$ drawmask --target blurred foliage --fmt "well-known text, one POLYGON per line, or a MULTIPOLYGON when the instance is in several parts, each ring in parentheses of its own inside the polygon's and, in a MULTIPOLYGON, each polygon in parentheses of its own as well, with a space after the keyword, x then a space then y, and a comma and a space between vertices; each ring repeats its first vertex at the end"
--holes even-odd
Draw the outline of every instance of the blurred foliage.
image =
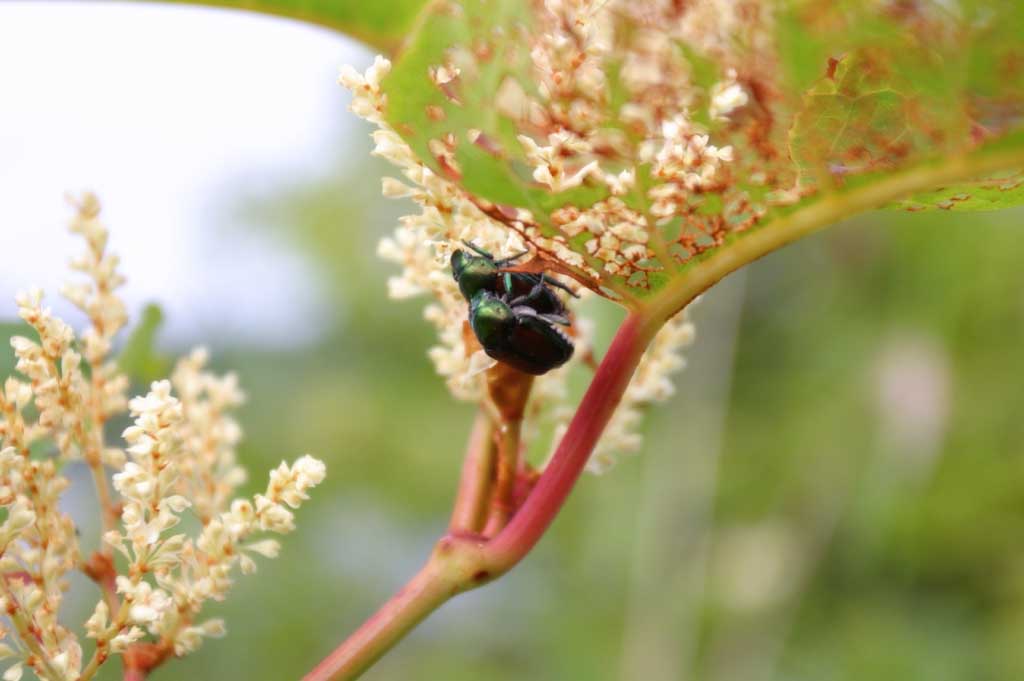
POLYGON ((346 0, 159 0, 166 2, 200 5, 265 13, 302 21, 339 31, 389 54, 397 50, 411 27, 420 9, 426 4, 426 0, 388 0, 384 1, 346 0))
POLYGON ((156 346, 157 334, 164 320, 163 310, 157 304, 149 304, 141 312, 139 321, 135 324, 119 353, 117 360, 120 369, 138 383, 144 385, 168 376, 171 368, 171 361, 169 357, 157 351, 156 346))
POLYGON ((18 335, 25 335, 29 328, 13 322, 0 322, 0 352, 0 377, 4 377, 9 375, 14 372, 15 358, 8 342, 11 337, 18 335))

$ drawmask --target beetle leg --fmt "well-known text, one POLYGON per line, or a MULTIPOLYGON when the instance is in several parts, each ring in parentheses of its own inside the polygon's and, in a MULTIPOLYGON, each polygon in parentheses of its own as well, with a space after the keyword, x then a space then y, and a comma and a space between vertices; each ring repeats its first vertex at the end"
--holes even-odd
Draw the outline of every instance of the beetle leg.
POLYGON ((526 300, 533 301, 540 297, 543 293, 545 289, 545 284, 547 280, 545 273, 541 273, 539 281, 536 283, 526 297, 526 300))
POLYGON ((557 324, 566 326, 570 326, 571 322, 566 316, 552 313, 539 313, 531 307, 523 305, 512 306, 513 312, 519 317, 529 317, 541 319, 551 324, 557 324))
POLYGON ((566 316, 557 314, 549 314, 543 314, 537 315, 541 318, 551 323, 558 324, 565 326, 570 326, 571 324, 570 320, 566 316))
POLYGON ((537 284, 535 284, 527 295, 518 297, 509 302, 509 305, 513 307, 521 305, 535 300, 542 295, 545 288, 545 276, 542 272, 540 279, 537 284))
POLYGON ((568 286, 556 280, 552 279, 547 279, 547 283, 551 286, 558 288, 566 292, 575 298, 579 298, 579 294, 572 289, 568 286))

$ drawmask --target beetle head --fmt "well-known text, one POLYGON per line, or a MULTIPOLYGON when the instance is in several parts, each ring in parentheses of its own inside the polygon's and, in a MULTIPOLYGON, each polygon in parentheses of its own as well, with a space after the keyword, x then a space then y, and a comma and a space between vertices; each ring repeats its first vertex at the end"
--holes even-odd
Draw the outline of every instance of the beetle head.
POLYGON ((456 250, 451 257, 451 264, 453 276, 466 300, 472 301, 479 292, 491 290, 496 287, 499 269, 494 260, 487 257, 470 255, 461 250, 456 250))

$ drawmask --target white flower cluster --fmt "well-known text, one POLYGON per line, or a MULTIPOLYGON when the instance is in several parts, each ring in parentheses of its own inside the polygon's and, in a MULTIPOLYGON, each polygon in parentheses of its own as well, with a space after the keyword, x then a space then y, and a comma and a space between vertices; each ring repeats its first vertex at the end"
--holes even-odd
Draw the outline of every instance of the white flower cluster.
POLYGON ((89 681, 111 654, 146 650, 154 664, 171 655, 182 655, 196 649, 203 638, 224 633, 220 620, 198 621, 204 601, 226 597, 235 565, 246 573, 255 569, 253 555, 276 556, 277 542, 255 536, 262 532, 285 533, 294 529, 293 511, 325 476, 324 464, 308 456, 273 470, 266 491, 252 499, 231 499, 245 475, 234 456, 242 432, 229 413, 244 400, 233 375, 219 377, 205 371, 206 353, 200 350, 178 362, 171 380, 156 381, 147 395, 126 401, 128 381, 110 355, 115 335, 127 322, 124 304, 114 291, 124 282, 117 272, 118 259, 107 252, 108 232, 99 220, 99 203, 90 195, 78 202, 72 231, 85 237, 86 253, 71 265, 88 276, 88 283, 66 287, 63 293, 86 313, 91 325, 78 339, 71 327, 42 306, 40 291, 18 295, 19 314, 35 331, 39 339, 12 338, 20 378, 8 377, 0 394, 0 504, 6 515, 0 527, 0 603, 12 626, 0 629, 0 659, 11 660, 1 679, 18 681, 27 668, 43 681, 89 681), (105 528, 104 543, 86 562, 81 559, 75 522, 60 510, 61 493, 69 486, 61 465, 81 459, 93 472, 105 528), (77 636, 59 620, 62 597, 68 586, 68 573, 79 567, 99 584, 104 594, 84 627, 96 650, 86 662, 77 636), (106 446, 103 425, 128 409, 135 422, 123 432, 126 449, 106 446), (195 537, 173 532, 185 513, 195 513, 200 528, 195 537), (112 551, 121 553, 127 566, 118 572, 112 551), (117 496, 109 489, 108 470, 117 496))
MULTIPOLYGON (((565 246, 565 241, 545 240, 530 228, 514 229, 485 212, 452 182, 439 176, 417 158, 407 144, 383 119, 387 101, 380 84, 390 65, 379 56, 364 76, 347 67, 339 79, 353 94, 352 110, 379 125, 373 135, 376 153, 399 167, 409 184, 389 177, 382 183, 385 197, 409 198, 418 204, 422 212, 402 218, 400 227, 379 245, 379 256, 402 266, 402 273, 389 281, 390 296, 398 299, 427 294, 434 298, 424 313, 438 331, 440 343, 428 353, 456 398, 472 401, 485 400, 484 371, 495 363, 483 353, 467 323, 467 305, 453 279, 449 264, 450 254, 468 240, 499 257, 524 250, 526 233, 532 246, 542 244, 564 262, 582 266, 582 258, 565 246)), ((641 366, 594 460, 593 470, 606 469, 615 452, 638 449, 641 407, 671 393, 668 375, 683 365, 676 352, 691 341, 692 327, 682 314, 661 332, 641 366)), ((631 209, 616 195, 583 211, 568 205, 551 216, 569 238, 588 231, 593 237, 584 244, 587 252, 605 260, 605 273, 614 273, 648 254, 649 225, 643 215, 631 209)), ((592 323, 577 316, 574 320, 576 351, 570 363, 535 380, 522 437, 526 443, 541 432, 537 422, 555 420, 557 433, 570 413, 568 375, 589 358, 592 323)), ((526 136, 519 138, 537 164, 534 178, 555 189, 574 185, 597 166, 567 174, 559 159, 588 147, 578 136, 556 132, 542 147, 526 136)), ((618 186, 617 195, 632 189, 635 179, 629 171, 607 181, 618 186)))
POLYGON ((242 435, 240 426, 229 413, 244 402, 246 396, 239 388, 237 375, 230 373, 221 377, 204 370, 209 358, 207 350, 199 348, 186 357, 179 360, 171 376, 171 383, 181 402, 183 418, 179 431, 184 449, 191 454, 178 463, 181 476, 176 491, 192 501, 194 511, 204 524, 210 521, 220 509, 225 508, 237 487, 246 481, 246 471, 236 463, 235 449, 242 435))
MULTIPOLYGON (((759 36, 749 35, 752 15, 764 20, 764 14, 741 0, 706 0, 682 4, 656 1, 611 4, 603 0, 546 0, 535 12, 531 56, 537 96, 530 98, 523 88, 503 87, 507 103, 499 109, 528 132, 518 135, 535 180, 555 193, 585 185, 605 188, 613 199, 564 209, 573 213, 570 220, 552 217, 562 235, 584 245, 590 261, 575 264, 588 275, 612 288, 608 276, 623 277, 626 286, 645 287, 652 260, 668 270, 709 246, 719 243, 726 225, 743 229, 765 211, 734 188, 728 168, 737 161, 731 145, 711 141, 716 138, 732 138, 744 132, 748 124, 743 113, 751 98, 734 65, 739 63, 736 35, 751 39, 759 59, 765 49, 759 36), (708 88, 694 84, 693 63, 681 46, 723 67, 724 79, 708 88), (694 209, 708 192, 723 195, 724 211, 742 214, 743 220, 693 218, 694 209), (638 228, 645 238, 628 238, 614 233, 619 223, 638 228), (657 228, 681 219, 684 227, 666 237, 657 228), (720 24, 708 32, 704 24, 717 17, 720 24)), ((535 242, 544 249, 560 237, 535 242)), ((754 123, 750 133, 764 136, 754 123)))
MULTIPOLYGON (((368 119, 381 127, 373 133, 375 153, 397 166, 412 186, 394 178, 384 178, 383 194, 390 198, 410 198, 419 205, 421 213, 401 218, 401 227, 379 243, 378 255, 403 267, 401 274, 389 280, 390 296, 400 299, 429 293, 435 300, 425 308, 425 317, 436 327, 441 343, 428 351, 437 371, 444 376, 453 395, 469 402, 483 399, 485 384, 483 372, 496 363, 483 352, 467 324, 467 306, 449 269, 450 255, 466 241, 500 256, 526 250, 522 237, 485 214, 451 182, 439 176, 419 161, 399 135, 386 126, 379 113, 384 110, 385 100, 379 82, 391 67, 388 61, 379 56, 363 77, 347 66, 339 79, 353 94, 352 111, 356 113, 372 112, 368 119)), ((543 377, 541 381, 563 380, 568 367, 543 377)))
POLYGON ((722 167, 733 160, 733 149, 729 146, 719 148, 709 143, 709 136, 705 134, 694 134, 690 124, 685 118, 678 116, 661 124, 661 139, 646 141, 640 148, 640 159, 651 162, 653 175, 664 182, 653 186, 648 193, 653 202, 650 208, 651 214, 661 219, 670 219, 686 207, 690 196, 693 192, 710 190, 723 181, 720 174, 722 167))
POLYGON ((527 159, 534 165, 533 178, 553 191, 558 192, 578 186, 590 175, 600 169, 597 161, 591 161, 573 172, 567 172, 563 159, 567 156, 577 155, 592 151, 591 145, 577 135, 566 130, 560 130, 548 136, 549 145, 543 146, 539 145, 530 137, 521 134, 518 138, 526 151, 527 159))
MULTIPOLYGON (((146 396, 133 399, 129 405, 136 422, 123 433, 131 459, 113 479, 124 500, 121 518, 124 531, 109 531, 103 539, 125 557, 129 565, 126 575, 117 578, 117 589, 125 604, 112 620, 106 602, 100 601, 93 616, 90 636, 115 650, 142 638, 147 631, 180 656, 196 649, 204 636, 221 634, 224 625, 216 620, 195 624, 195 619, 207 599, 224 600, 232 583, 230 575, 237 564, 245 574, 256 570, 252 554, 275 557, 280 546, 272 539, 249 541, 256 532, 288 533, 295 528, 292 510, 308 499, 307 490, 324 480, 325 464, 305 455, 289 467, 285 462, 272 472, 266 492, 251 499, 236 499, 226 504, 227 495, 241 479, 240 470, 232 464, 223 469, 228 479, 216 479, 209 464, 207 445, 200 444, 205 437, 215 438, 222 429, 217 418, 187 425, 187 404, 171 395, 171 381, 157 381, 146 396), (195 541, 183 534, 167 535, 188 508, 201 505, 217 515, 200 516, 203 527, 195 541), (193 498, 174 493, 179 490, 193 491, 193 498), (152 574, 156 586, 145 579, 152 574)), ((207 386, 218 383, 216 378, 198 371, 204 356, 198 353, 180 363, 174 375, 207 386)), ((219 382, 232 387, 221 395, 227 404, 241 400, 231 380, 219 382)), ((198 402, 199 388, 188 396, 193 405, 198 402)))
POLYGON ((0 646, 0 657, 13 659, 14 663, 4 673, 4 681, 16 681, 22 676, 23 664, 27 661, 40 678, 57 681, 76 679, 83 653, 74 634, 62 625, 58 616, 69 573, 78 563, 79 551, 74 522, 59 510, 60 496, 69 483, 61 474, 54 459, 37 460, 30 458, 18 446, 4 446, 0 451, 0 484, 2 488, 2 505, 8 515, 0 529, 0 576, 0 605, 11 620, 13 632, 3 630, 5 641, 0 646))

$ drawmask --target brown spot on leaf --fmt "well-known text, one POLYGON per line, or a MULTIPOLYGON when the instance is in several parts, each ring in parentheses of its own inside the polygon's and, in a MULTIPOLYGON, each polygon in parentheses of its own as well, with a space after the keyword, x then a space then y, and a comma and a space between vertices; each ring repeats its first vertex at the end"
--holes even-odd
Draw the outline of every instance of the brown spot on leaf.
POLYGON ((833 57, 829 57, 826 72, 826 78, 831 80, 835 80, 835 76, 837 68, 840 62, 840 59, 833 57))

